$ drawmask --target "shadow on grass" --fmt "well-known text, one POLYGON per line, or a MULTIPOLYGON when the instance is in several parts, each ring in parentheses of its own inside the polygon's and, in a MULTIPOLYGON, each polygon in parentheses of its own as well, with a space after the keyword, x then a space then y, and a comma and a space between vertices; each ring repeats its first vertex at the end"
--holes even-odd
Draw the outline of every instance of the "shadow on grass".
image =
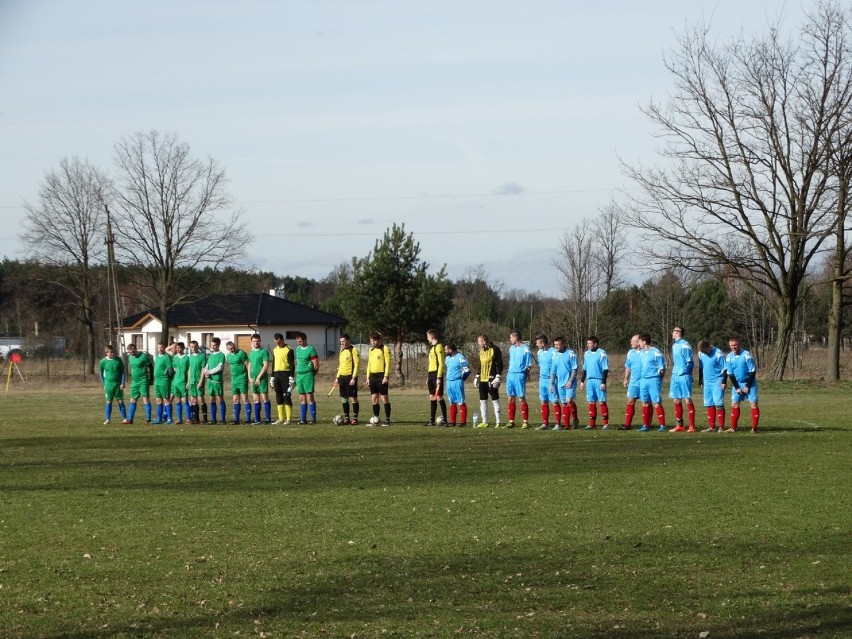
POLYGON ((637 471, 653 465, 687 463, 691 460, 736 456, 727 445, 705 446, 696 440, 665 443, 638 436, 599 437, 578 433, 532 436, 513 434, 471 434, 465 437, 417 437, 411 433, 382 431, 381 436, 346 438, 334 431, 319 438, 307 436, 258 440, 236 432, 226 438, 156 437, 122 434, 95 438, 67 437, 6 440, 6 450, 21 449, 23 459, 4 463, 5 491, 145 489, 209 491, 271 491, 308 489, 365 488, 441 483, 462 484, 482 482, 483 478, 499 478, 520 472, 525 476, 560 474, 568 478, 593 472, 608 474, 637 471))
MULTIPOLYGON (((503 546, 427 555, 392 556, 366 553, 328 563, 312 570, 305 565, 280 567, 285 577, 252 583, 249 589, 254 600, 236 608, 233 603, 240 595, 212 595, 208 604, 213 610, 169 619, 136 611, 135 618, 117 623, 111 618, 89 619, 88 624, 108 627, 60 630, 38 636, 54 639, 103 639, 116 636, 191 637, 265 633, 269 636, 371 636, 602 637, 633 639, 648 637, 696 637, 707 631, 710 637, 777 638, 808 636, 846 636, 852 622, 844 588, 810 589, 795 593, 799 600, 810 598, 820 603, 790 605, 785 597, 750 584, 738 585, 737 595, 725 604, 708 599, 705 589, 711 582, 694 582, 691 575, 668 574, 665 564, 654 565, 652 579, 632 583, 616 573, 601 574, 591 562, 581 557, 564 557, 554 566, 551 551, 542 555, 536 547, 503 546)), ((36 636, 22 633, 8 636, 36 636)))

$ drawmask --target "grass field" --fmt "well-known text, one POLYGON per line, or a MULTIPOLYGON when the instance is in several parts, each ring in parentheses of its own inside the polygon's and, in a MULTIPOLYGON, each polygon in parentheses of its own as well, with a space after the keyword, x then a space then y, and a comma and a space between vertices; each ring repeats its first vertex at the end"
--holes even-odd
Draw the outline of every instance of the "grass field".
MULTIPOLYGON (((782 383, 761 385, 762 431, 759 435, 697 435, 624 432, 556 432, 423 428, 429 405, 421 388, 392 391, 395 424, 388 428, 332 426, 329 421, 340 405, 320 392, 320 425, 311 427, 102 426, 102 402, 97 388, 47 390, 17 383, 0 400, 0 637, 159 637, 845 637, 852 636, 849 473, 852 426, 848 411, 851 384, 782 383)), ((616 424, 623 414, 622 393, 611 405, 616 424)))

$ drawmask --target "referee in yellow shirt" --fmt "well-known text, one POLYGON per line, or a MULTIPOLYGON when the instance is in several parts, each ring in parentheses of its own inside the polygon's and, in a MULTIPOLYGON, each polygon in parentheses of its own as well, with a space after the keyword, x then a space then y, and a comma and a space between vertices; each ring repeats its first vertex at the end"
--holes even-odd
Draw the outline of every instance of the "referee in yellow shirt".
POLYGON ((344 416, 344 424, 358 424, 359 405, 358 396, 358 378, 360 359, 360 353, 354 349, 349 334, 343 333, 340 337, 339 365, 336 376, 335 384, 338 388, 344 416), (350 399, 352 406, 352 417, 350 420, 350 399))
POLYGON ((428 354, 427 384, 430 400, 430 419, 423 425, 430 426, 436 425, 436 415, 438 406, 440 406, 445 425, 447 421, 447 406, 444 398, 445 374, 445 352, 443 344, 439 340, 437 329, 429 329, 426 333, 426 338, 430 346, 428 354))
POLYGON ((368 380, 371 396, 373 417, 379 418, 379 400, 383 402, 385 415, 384 425, 390 425, 391 407, 388 395, 391 358, 390 349, 383 344, 381 335, 377 332, 370 335, 370 342, 371 348, 368 355, 368 380))

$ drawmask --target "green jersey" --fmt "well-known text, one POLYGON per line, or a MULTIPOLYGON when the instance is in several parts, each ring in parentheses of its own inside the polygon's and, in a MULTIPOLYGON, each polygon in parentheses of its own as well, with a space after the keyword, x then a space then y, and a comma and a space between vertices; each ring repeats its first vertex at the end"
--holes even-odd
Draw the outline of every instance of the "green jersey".
POLYGON ((151 380, 151 372, 153 363, 151 357, 147 352, 139 351, 134 355, 128 355, 130 372, 134 384, 150 384, 151 380))
POLYGON ((262 348, 252 349, 249 354, 250 370, 250 375, 253 380, 257 378, 263 368, 264 364, 268 364, 269 360, 269 354, 266 349, 262 348))
POLYGON ((209 372, 215 370, 217 372, 211 372, 209 379, 212 381, 221 383, 223 379, 223 372, 225 361, 225 355, 220 351, 211 351, 207 357, 206 367, 209 372))
POLYGON ((248 357, 244 351, 238 348, 235 352, 226 354, 226 359, 230 367, 231 382, 247 380, 246 362, 248 361, 248 357))
POLYGON ((154 380, 166 380, 169 378, 168 373, 168 369, 172 368, 172 356, 167 353, 157 355, 154 361, 154 380))
POLYGON ((296 370, 296 374, 303 374, 308 373, 312 374, 315 372, 313 360, 318 358, 318 355, 313 346, 308 345, 304 347, 298 345, 295 350, 296 370))
POLYGON ((205 354, 199 351, 198 353, 190 353, 187 355, 189 370, 188 369, 190 385, 196 386, 203 376, 203 370, 207 361, 205 354))
POLYGON ((124 366, 122 360, 116 357, 111 358, 105 357, 100 362, 99 369, 101 380, 104 385, 111 384, 123 384, 125 380, 124 366))
POLYGON ((184 354, 185 355, 175 355, 173 359, 173 365, 175 373, 173 381, 185 385, 187 381, 190 361, 188 356, 184 354))

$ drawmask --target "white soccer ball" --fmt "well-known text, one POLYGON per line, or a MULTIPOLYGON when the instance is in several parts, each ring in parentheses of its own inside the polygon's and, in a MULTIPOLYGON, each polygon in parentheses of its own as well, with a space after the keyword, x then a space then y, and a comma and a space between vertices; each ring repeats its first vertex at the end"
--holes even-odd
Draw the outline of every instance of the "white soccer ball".
POLYGON ((341 415, 335 415, 333 419, 333 424, 338 425, 342 425, 344 422, 344 417, 341 415))
POLYGON ((372 416, 370 419, 370 424, 374 426, 379 425, 380 421, 379 417, 377 416, 372 416))
POLYGON ((445 424, 445 420, 443 416, 440 416, 436 417, 436 425, 437 425, 441 426, 445 424))

